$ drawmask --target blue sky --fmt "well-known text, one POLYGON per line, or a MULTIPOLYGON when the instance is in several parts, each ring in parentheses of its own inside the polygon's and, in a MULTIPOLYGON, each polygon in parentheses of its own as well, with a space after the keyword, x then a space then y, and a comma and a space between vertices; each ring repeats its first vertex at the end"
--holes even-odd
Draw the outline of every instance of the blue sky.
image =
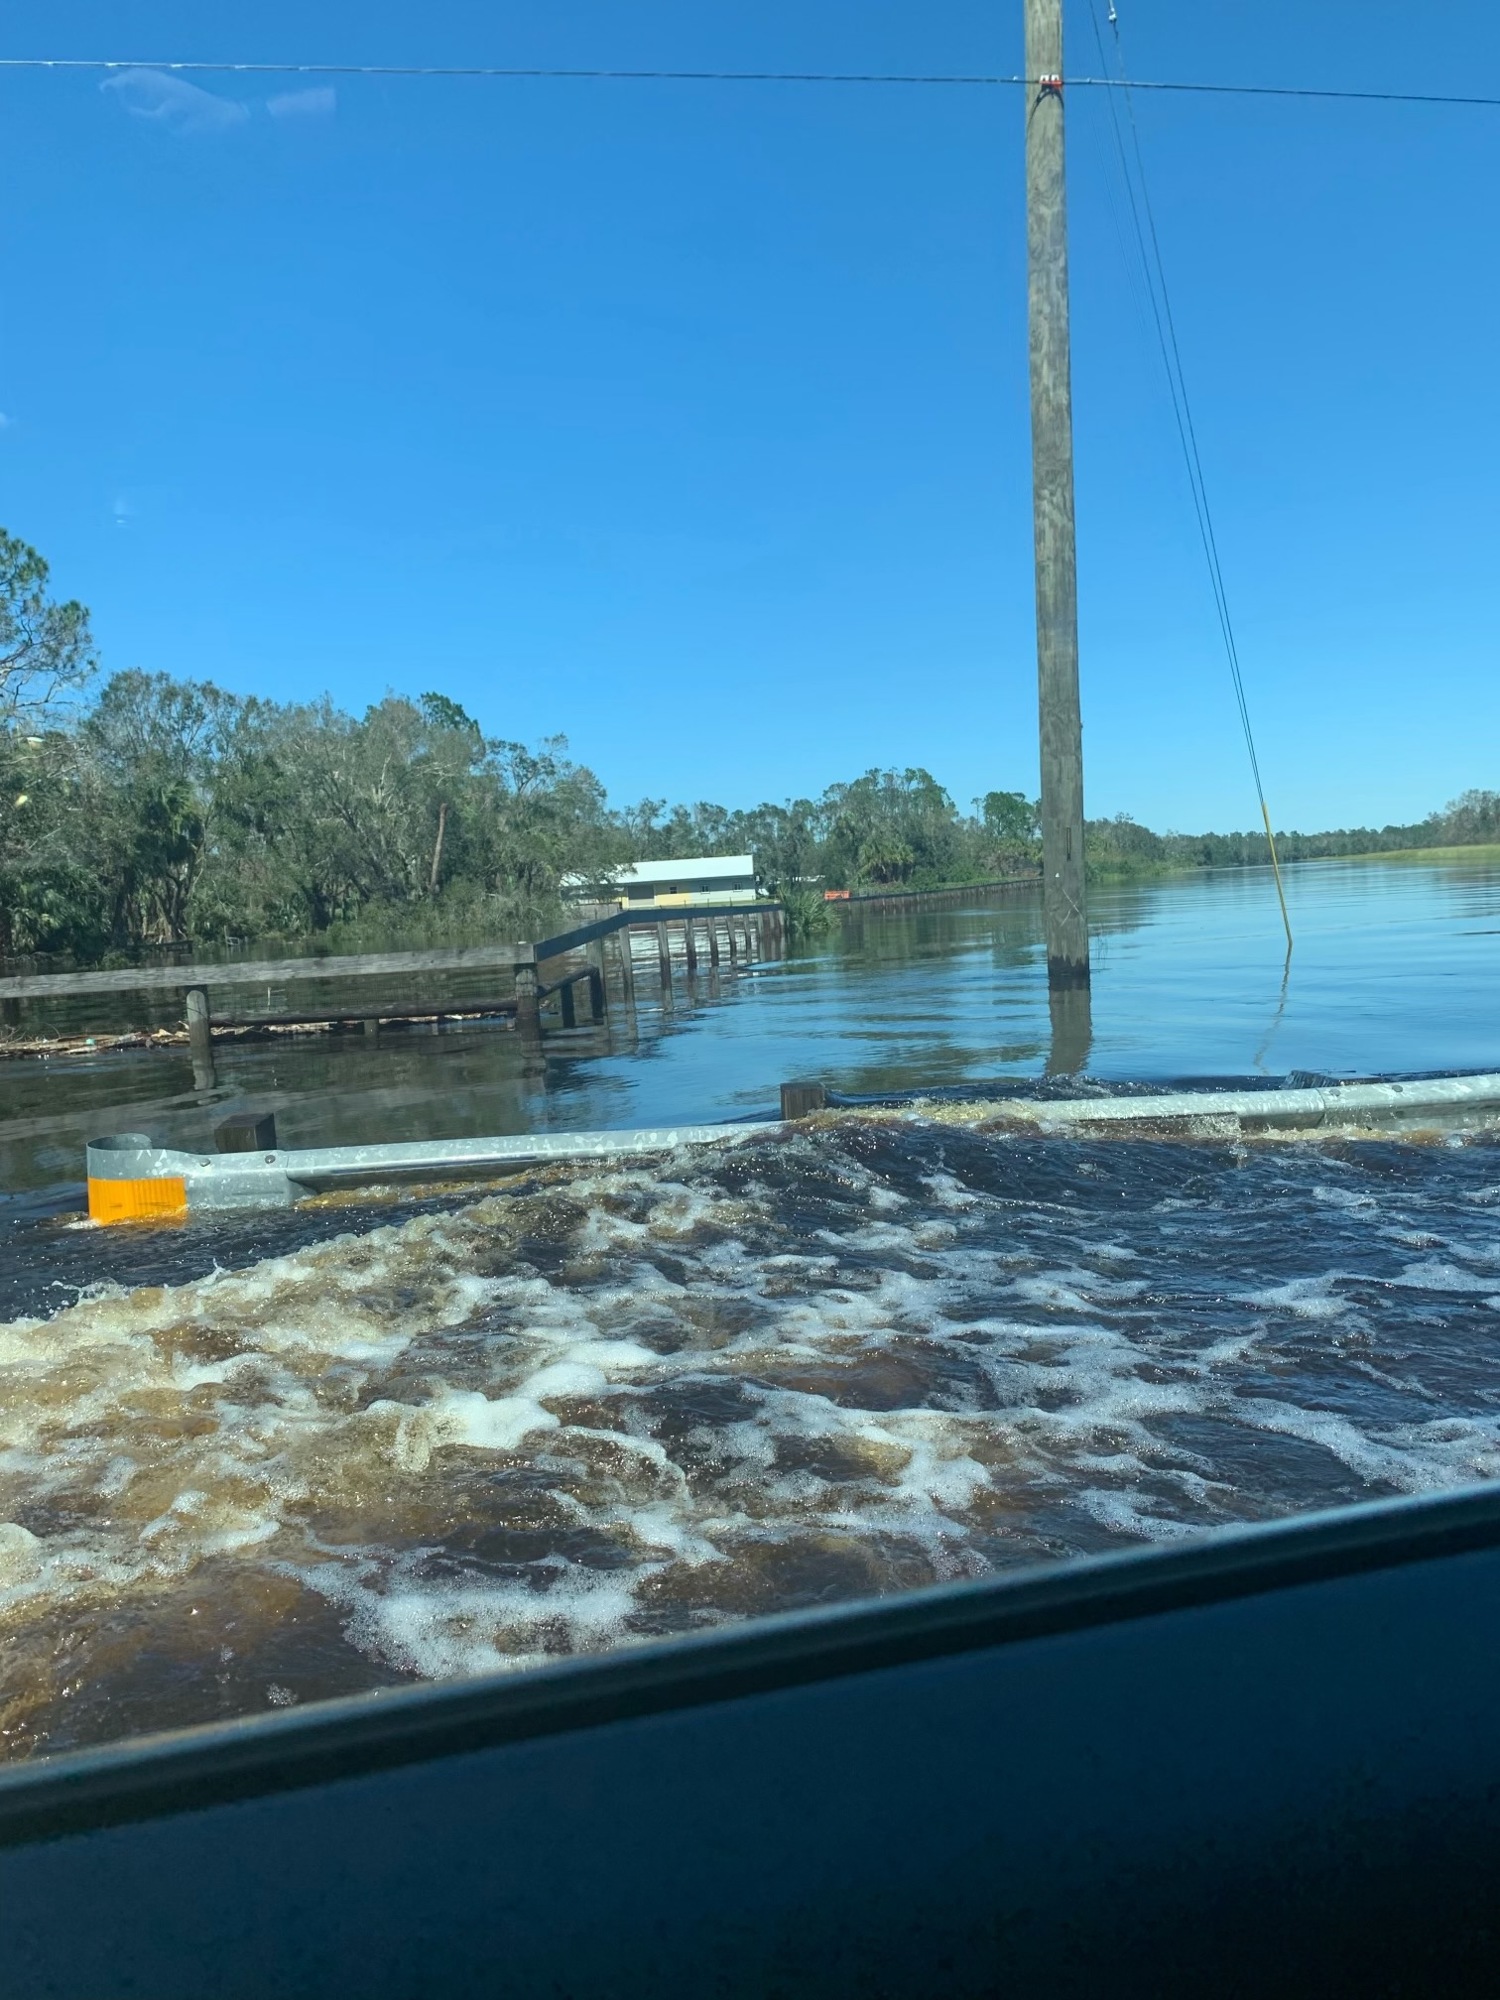
MULTIPOLYGON (((0 305, 0 520, 48 554, 59 589, 89 602, 108 666, 161 669, 289 699, 324 690, 355 709, 389 689, 449 691, 497 735, 565 734, 621 804, 644 794, 745 804, 809 791, 873 764, 925 763, 964 804, 986 788, 1036 783, 1020 107, 1013 91, 348 79, 158 78, 0 73, 5 283, 0 305)), ((1279 824, 1308 826, 1417 816, 1469 785, 1500 785, 1500 673, 1496 673, 1500 113, 1170 96, 1137 107, 1268 790, 1279 824)), ((1088 807, 1178 828, 1248 825, 1256 814, 1159 365, 1120 236, 1104 102, 1080 91, 1070 104, 1078 496, 1088 807)), ((701 8, 678 0, 305 5, 13 0, 5 55, 1004 72, 1021 68, 1020 3, 802 0, 701 8)), ((1263 0, 1254 8, 1116 0, 1137 76, 1500 92, 1500 16, 1473 0, 1411 12, 1382 0, 1263 0)), ((1096 71, 1087 0, 1068 0, 1069 69, 1096 71)))

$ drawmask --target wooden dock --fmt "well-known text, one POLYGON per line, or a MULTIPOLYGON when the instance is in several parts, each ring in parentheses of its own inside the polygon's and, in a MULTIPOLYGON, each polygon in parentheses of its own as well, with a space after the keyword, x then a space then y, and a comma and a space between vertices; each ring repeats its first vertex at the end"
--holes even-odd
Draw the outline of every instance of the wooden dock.
POLYGON ((690 979, 702 969, 716 975, 782 952, 785 919, 779 902, 624 910, 546 939, 489 945, 213 964, 193 963, 0 978, 0 1002, 8 1020, 15 1021, 21 1001, 181 991, 194 1062, 211 1069, 214 1031, 358 1023, 373 1033, 380 1023, 460 1017, 510 1017, 527 1047, 539 1051, 544 1037, 543 1009, 554 1004, 558 1028, 577 1029, 581 988, 590 1024, 606 1021, 612 985, 627 1013, 635 1013, 637 977, 654 981, 660 1006, 672 1008, 677 967, 690 979), (387 981, 387 992, 335 1007, 315 1004, 248 1009, 234 990, 377 980, 387 981), (496 974, 492 989, 479 998, 434 991, 455 975, 496 974), (398 1000, 388 997, 391 981, 406 989, 398 1000))

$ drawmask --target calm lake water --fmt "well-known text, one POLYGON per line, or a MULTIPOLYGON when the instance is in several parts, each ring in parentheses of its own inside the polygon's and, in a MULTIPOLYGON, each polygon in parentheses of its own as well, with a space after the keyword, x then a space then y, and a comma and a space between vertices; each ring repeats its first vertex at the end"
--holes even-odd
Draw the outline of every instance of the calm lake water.
POLYGON ((515 1037, 493 1026, 224 1046, 216 1091, 196 1092, 186 1050, 0 1065, 7 1221, 0 1231, 0 1743, 14 1756, 410 1679, 488 1671, 746 1616, 1500 1473, 1500 1148, 1486 1132, 1459 1143, 1055 1140, 986 1131, 985 1086, 1059 1067, 1122 1080, 1500 1068, 1500 867, 1467 865, 1320 865, 1288 878, 1298 948, 1286 980, 1271 884, 1243 873, 1121 887, 1096 894, 1096 979, 1086 1064, 1077 1020, 1050 1021, 1030 894, 902 917, 848 914, 816 948, 656 1006, 644 976, 634 1034, 617 1008, 608 1041, 553 1043, 543 1074, 526 1074, 515 1037), (101 1232, 72 1219, 87 1134, 135 1126, 199 1147, 227 1108, 274 1109, 286 1143, 665 1122, 769 1110, 781 1079, 815 1075, 854 1095, 944 1086, 979 1100, 934 1113, 848 1114, 791 1135, 626 1167, 520 1175, 499 1190, 436 1190, 309 1205, 290 1214, 101 1232))

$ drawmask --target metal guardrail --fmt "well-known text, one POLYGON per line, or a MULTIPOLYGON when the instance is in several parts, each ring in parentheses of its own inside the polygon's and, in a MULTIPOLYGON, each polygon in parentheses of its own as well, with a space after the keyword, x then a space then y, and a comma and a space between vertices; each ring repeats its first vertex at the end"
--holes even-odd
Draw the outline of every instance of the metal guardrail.
POLYGON ((1247 1129, 1298 1129, 1431 1112, 1454 1113, 1500 1106, 1500 1073, 1247 1092, 1191 1091, 1148 1096, 1006 1101, 1003 1112, 1045 1127, 1061 1127, 1183 1123, 1214 1119, 1231 1120, 1247 1129))
MULTIPOLYGON (((734 1124, 695 1124, 606 1132, 533 1134, 318 1148, 201 1155, 156 1146, 145 1133, 102 1137, 87 1146, 89 1214, 105 1223, 176 1213, 291 1205, 318 1186, 421 1174, 440 1176, 547 1162, 635 1157, 784 1130, 786 1121, 819 1112, 828 1100, 822 1084, 794 1083, 781 1087, 781 1118, 734 1124)), ((1452 1117, 1500 1107, 1500 1072, 1483 1075, 1253 1092, 1193 1092, 1067 1100, 1008 1099, 996 1108, 996 1120, 1052 1132, 1233 1123, 1240 1130, 1256 1132, 1384 1123, 1423 1116, 1452 1117)))
POLYGON ((535 1134, 315 1148, 274 1148, 258 1153, 196 1154, 155 1145, 148 1134, 130 1133, 92 1140, 86 1148, 89 1211, 95 1221, 113 1223, 192 1212, 211 1213, 235 1209, 288 1207, 322 1187, 425 1174, 434 1178, 557 1162, 628 1158, 665 1153, 687 1146, 721 1144, 779 1129, 779 1120, 731 1125, 681 1125, 608 1132, 535 1134))

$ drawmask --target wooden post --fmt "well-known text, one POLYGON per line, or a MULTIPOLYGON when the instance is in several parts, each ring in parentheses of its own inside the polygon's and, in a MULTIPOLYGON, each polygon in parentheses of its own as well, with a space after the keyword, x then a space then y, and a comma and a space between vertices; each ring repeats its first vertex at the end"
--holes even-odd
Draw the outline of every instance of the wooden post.
POLYGON ((636 1013, 636 1000, 633 965, 632 933, 629 925, 624 925, 616 934, 619 963, 622 1001, 633 1024, 636 1013))
POLYGON ((1062 60, 1062 0, 1025 0, 1026 132, 1030 358, 1044 903, 1049 987, 1087 986, 1090 976, 1084 869, 1084 804, 1078 666, 1076 571, 1062 60))
POLYGON ((685 956, 686 970, 690 978, 698 971, 698 956, 695 937, 695 925, 691 919, 684 919, 685 956))
POLYGON ((274 1113, 240 1112, 227 1117, 215 1128, 214 1137, 218 1153, 255 1153, 274 1152, 278 1145, 274 1113))
POLYGON ((732 967, 736 962, 737 952, 733 918, 732 913, 726 916, 725 927, 729 961, 732 967))
POLYGON ((514 984, 517 1031, 528 1050, 540 1051, 542 1044, 542 1034, 536 965, 534 959, 530 962, 517 964, 514 970, 514 984))
POLYGON ((188 989, 188 1045, 195 1054, 211 1054, 214 1049, 214 1015, 208 1003, 208 987, 191 985, 188 989))
POLYGON ((671 1009, 674 1004, 669 934, 665 921, 659 921, 656 926, 661 994, 661 1003, 664 1009, 671 1009))
POLYGON ((825 1108, 827 1103, 827 1088, 820 1082, 786 1082, 780 1086, 781 1117, 785 1120, 795 1120, 825 1108))
POLYGON ((607 984, 605 974, 605 955, 604 940, 598 939, 590 942, 586 948, 590 969, 589 984, 591 1017, 596 1023, 605 1020, 607 1007, 607 984))
POLYGON ((717 917, 711 916, 708 921, 709 956, 711 970, 717 972, 720 965, 720 948, 717 917))
POLYGON ((562 1026, 566 1029, 571 1029, 577 1026, 574 985, 571 979, 565 977, 558 989, 562 1026))
POLYGON ((211 1007, 207 990, 200 986, 187 989, 185 1000, 185 1011, 195 1088, 207 1091, 216 1087, 216 1076, 213 1056, 211 1007))

